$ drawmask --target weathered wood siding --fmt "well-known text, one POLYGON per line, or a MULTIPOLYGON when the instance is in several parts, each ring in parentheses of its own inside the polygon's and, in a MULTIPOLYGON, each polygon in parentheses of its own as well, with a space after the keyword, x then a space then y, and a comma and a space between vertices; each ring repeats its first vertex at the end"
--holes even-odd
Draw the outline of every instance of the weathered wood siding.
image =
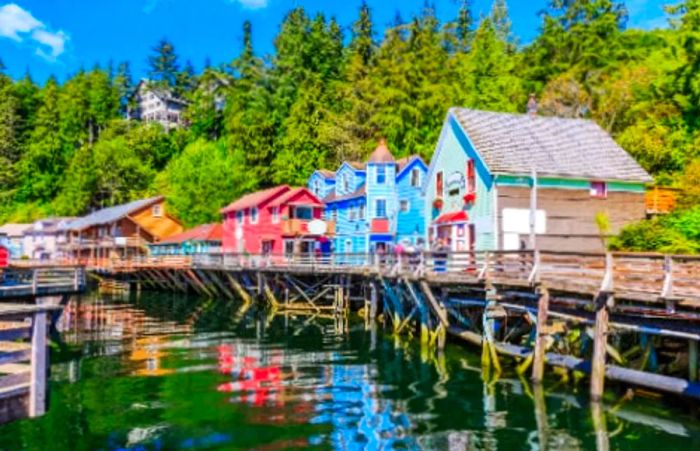
MULTIPOLYGON (((609 190, 606 199, 592 198, 588 189, 575 189, 545 188, 539 187, 537 199, 538 210, 546 211, 546 234, 537 236, 537 245, 541 250, 562 251, 603 251, 603 245, 595 217, 600 213, 606 214, 610 221, 612 234, 617 233, 625 224, 645 218, 645 196, 643 192, 609 190)), ((503 243, 503 208, 530 209, 530 187, 498 186, 498 204, 499 243, 503 243)), ((528 241, 528 235, 522 235, 521 239, 528 241)))

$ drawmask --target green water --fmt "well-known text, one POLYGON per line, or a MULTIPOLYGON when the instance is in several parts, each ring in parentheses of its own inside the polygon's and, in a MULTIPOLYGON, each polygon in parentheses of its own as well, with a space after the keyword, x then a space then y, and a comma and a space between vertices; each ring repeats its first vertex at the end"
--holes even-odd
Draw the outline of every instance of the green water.
POLYGON ((320 449, 549 449, 700 449, 700 422, 686 414, 683 408, 639 397, 616 407, 611 403, 595 418, 586 401, 584 382, 577 393, 573 386, 557 387, 557 381, 548 381, 543 391, 536 391, 513 376, 485 385, 478 370, 479 357, 473 350, 450 343, 443 361, 427 358, 413 342, 395 342, 391 336, 366 331, 363 322, 352 322, 345 332, 332 319, 271 317, 226 301, 211 302, 164 295, 146 296, 133 301, 86 298, 71 301, 60 320, 61 344, 52 350, 49 412, 44 417, 0 425, 0 448, 9 450, 226 449, 285 449, 310 447, 320 449))

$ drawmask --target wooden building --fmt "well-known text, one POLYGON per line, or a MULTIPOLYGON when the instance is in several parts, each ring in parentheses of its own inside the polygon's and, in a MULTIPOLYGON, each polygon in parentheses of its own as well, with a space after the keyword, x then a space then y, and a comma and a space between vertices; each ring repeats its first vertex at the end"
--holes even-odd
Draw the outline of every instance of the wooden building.
POLYGON ((419 156, 415 155, 396 160, 383 139, 365 163, 345 162, 334 172, 326 170, 315 171, 308 181, 308 187, 324 200, 326 217, 337 223, 334 245, 335 252, 364 254, 379 249, 387 250, 398 242, 420 244, 425 237, 424 197, 422 191, 422 186, 428 167, 419 156))
POLYGON ((147 244, 158 242, 172 235, 182 233, 183 229, 181 223, 167 212, 164 196, 157 196, 99 210, 70 222, 64 227, 65 239, 62 248, 63 255, 70 258, 99 259, 141 255, 147 254, 147 244))
POLYGON ((223 220, 223 251, 256 254, 310 254, 318 250, 329 251, 329 246, 325 247, 328 242, 326 236, 334 234, 334 224, 323 220, 323 204, 308 188, 293 188, 283 185, 249 194, 235 201, 222 210, 223 220))
POLYGON ((499 113, 453 108, 448 113, 430 167, 424 190, 426 197, 426 225, 431 243, 440 242, 455 250, 512 250, 535 247, 544 250, 601 251, 604 247, 604 235, 617 233, 626 223, 646 218, 645 185, 653 180, 598 124, 588 120, 499 113), (609 231, 599 226, 609 223, 609 231))
POLYGON ((206 254, 220 249, 222 245, 223 229, 222 224, 204 224, 178 234, 169 237, 155 243, 149 244, 150 254, 156 256, 171 255, 185 255, 206 254))

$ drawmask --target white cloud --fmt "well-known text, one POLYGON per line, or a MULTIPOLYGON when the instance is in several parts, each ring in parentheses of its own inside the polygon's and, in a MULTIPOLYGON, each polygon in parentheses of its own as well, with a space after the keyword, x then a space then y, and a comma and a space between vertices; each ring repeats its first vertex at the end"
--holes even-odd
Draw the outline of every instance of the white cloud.
POLYGON ((22 40, 18 33, 26 33, 31 31, 36 28, 43 26, 43 24, 32 16, 32 14, 15 4, 8 4, 0 7, 0 36, 7 37, 18 42, 22 40))
POLYGON ((69 37, 64 31, 60 30, 55 32, 48 29, 46 25, 34 17, 29 11, 25 10, 16 4, 11 3, 0 7, 0 37, 5 37, 18 42, 24 42, 25 38, 36 46, 35 53, 41 57, 50 61, 53 61, 65 51, 65 45, 69 37))
POLYGON ((268 7, 269 0, 230 0, 239 4, 244 8, 249 9, 260 9, 268 7))

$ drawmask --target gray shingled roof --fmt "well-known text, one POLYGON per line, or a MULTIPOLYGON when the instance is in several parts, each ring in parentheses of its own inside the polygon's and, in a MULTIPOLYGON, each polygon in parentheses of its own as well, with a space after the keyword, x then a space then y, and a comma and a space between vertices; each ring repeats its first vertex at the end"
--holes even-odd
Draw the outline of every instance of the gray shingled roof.
POLYGON ((85 216, 72 221, 65 225, 64 230, 82 230, 97 225, 109 224, 127 216, 132 213, 138 211, 155 203, 163 198, 163 195, 150 198, 144 199, 134 201, 124 204, 98 210, 85 216))
POLYGON ((457 120, 492 173, 528 174, 534 169, 541 175, 576 177, 591 179, 652 182, 651 176, 595 122, 588 120, 488 112, 453 107, 450 111, 457 120))

